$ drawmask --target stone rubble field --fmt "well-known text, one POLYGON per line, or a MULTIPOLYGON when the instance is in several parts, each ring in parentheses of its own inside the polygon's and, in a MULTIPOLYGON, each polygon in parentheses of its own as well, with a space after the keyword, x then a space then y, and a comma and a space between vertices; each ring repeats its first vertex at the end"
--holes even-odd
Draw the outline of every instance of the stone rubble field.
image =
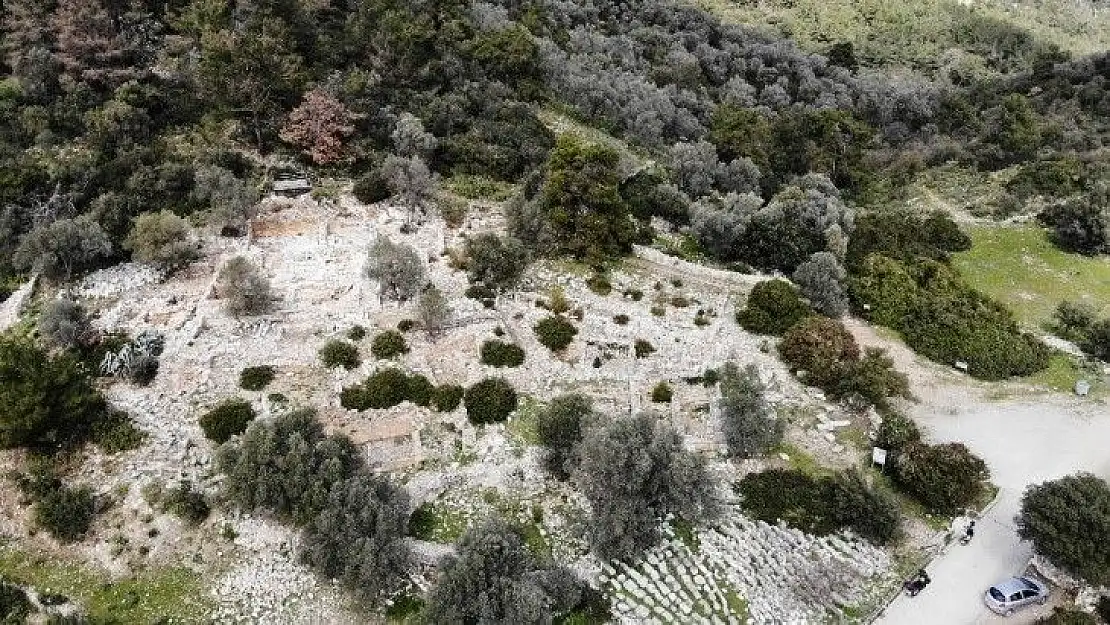
MULTIPOLYGON (((760 337, 744 333, 731 318, 737 303, 760 277, 708 269, 644 249, 610 274, 613 291, 604 297, 586 288, 587 270, 557 262, 536 262, 517 293, 503 297, 495 311, 464 297, 466 273, 451 268, 445 249, 462 247, 464 235, 502 227, 499 218, 470 219, 456 231, 434 218, 411 234, 401 234, 405 215, 397 208, 362 205, 348 197, 328 208, 307 200, 268 199, 248 239, 204 238, 203 259, 166 281, 144 267, 126 264, 89 275, 73 293, 97 315, 104 331, 157 332, 166 336, 159 374, 148 388, 116 383, 105 391, 112 403, 129 412, 148 436, 142 448, 112 457, 95 457, 83 467, 84 478, 103 492, 129 487, 123 507, 135 514, 150 512, 139 493, 145 484, 189 480, 213 494, 219 490, 211 443, 202 436, 196 417, 220 400, 236 395, 253 401, 263 419, 285 406, 266 397, 279 392, 293 405, 315 406, 329 430, 343 432, 365 448, 370 466, 399 472, 417 503, 433 502, 474 518, 483 509, 543 510, 537 529, 551 552, 613 593, 614 615, 624 622, 729 622, 728 592, 747 600, 752 623, 799 623, 825 619, 837 605, 860 604, 869 587, 892 566, 884 552, 838 537, 818 539, 735 516, 718 528, 699 532, 700 552, 672 539, 634 568, 604 569, 573 531, 585 503, 571 491, 546 479, 528 440, 525 409, 505 423, 476 430, 461 409, 444 415, 406 403, 388 410, 357 412, 339 407, 339 391, 386 365, 426 375, 434 384, 453 383, 467 386, 491 375, 505 376, 522 395, 522 407, 574 389, 592 395, 600 408, 615 414, 652 408, 680 428, 689 447, 711 455, 714 471, 734 479, 765 464, 724 462, 712 390, 683 381, 730 361, 758 366, 772 404, 793 415, 787 440, 825 464, 842 465, 853 460, 835 431, 851 422, 840 409, 795 381, 760 337), (377 285, 362 276, 367 246, 379 234, 413 245, 427 257, 428 276, 450 299, 455 326, 434 342, 417 329, 405 334, 411 351, 392 364, 374 361, 366 339, 360 344, 363 363, 353 371, 325 369, 316 350, 357 324, 367 327, 369 337, 415 315, 415 305, 379 301, 377 285), (213 295, 215 276, 224 262, 237 255, 247 256, 269 277, 276 299, 273 311, 261 317, 231 319, 213 295), (554 355, 537 342, 531 326, 550 312, 536 305, 557 285, 582 316, 575 339, 564 354, 554 355), (477 350, 499 327, 528 353, 520 368, 498 369, 480 364, 477 350), (278 377, 261 393, 238 389, 239 370, 254 365, 274 365, 278 377), (671 404, 652 404, 649 392, 661 380, 675 389, 671 404), (840 590, 825 592, 814 579, 835 568, 840 590), (650 341, 656 352, 636 359, 631 346, 638 339, 650 341), (496 491, 494 505, 456 495, 496 491), (644 292, 640 302, 622 294, 634 288, 644 292), (630 317, 625 326, 612 321, 618 313, 630 317), (710 323, 693 323, 699 309, 710 323)), ((218 622, 317 622, 323 612, 345 620, 341 594, 295 561, 295 532, 269 522, 212 515, 196 541, 183 540, 179 530, 163 532, 160 555, 167 563, 201 551, 218 622), (219 535, 230 525, 234 540, 219 535)), ((423 551, 440 553, 431 543, 423 551)))

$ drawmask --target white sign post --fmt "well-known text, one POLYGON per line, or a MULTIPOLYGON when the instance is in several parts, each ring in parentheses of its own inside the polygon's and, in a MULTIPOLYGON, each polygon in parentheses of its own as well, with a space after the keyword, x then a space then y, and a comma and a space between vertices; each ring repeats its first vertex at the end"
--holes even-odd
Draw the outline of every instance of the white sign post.
POLYGON ((877 447, 873 447, 872 452, 872 464, 878 464, 884 471, 888 453, 887 450, 877 447))

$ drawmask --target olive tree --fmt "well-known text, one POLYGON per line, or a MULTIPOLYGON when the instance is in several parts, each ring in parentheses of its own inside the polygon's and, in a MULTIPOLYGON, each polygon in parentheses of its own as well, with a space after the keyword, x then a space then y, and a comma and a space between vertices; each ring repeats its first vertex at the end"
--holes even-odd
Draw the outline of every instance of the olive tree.
POLYGON ((806 261, 799 265, 792 275, 792 279, 798 286, 802 294, 807 298, 814 309, 827 316, 835 318, 843 315, 848 309, 848 297, 845 283, 847 272, 832 252, 823 251, 815 253, 806 261))
POLYGON ((590 504, 592 511, 589 535, 594 549, 601 558, 633 559, 660 540, 659 519, 673 514, 691 522, 699 522, 717 516, 718 507, 713 495, 714 487, 707 471, 704 459, 685 450, 678 432, 656 414, 642 413, 634 417, 617 419, 589 429, 578 449, 579 462, 574 477, 590 504))
POLYGON ((557 616, 573 608, 581 598, 581 584, 569 570, 541 561, 529 550, 519 529, 501 520, 490 519, 470 529, 459 539, 454 556, 448 556, 442 564, 442 573, 429 594, 424 617, 430 623, 510 623, 522 625, 549 624, 557 616))
POLYGON ((63 218, 34 229, 22 238, 12 257, 12 263, 17 269, 35 271, 48 278, 59 280, 69 280, 76 273, 82 273, 95 267, 96 263, 108 257, 112 251, 111 241, 101 226, 88 215, 82 215, 73 219, 63 218))
POLYGON ((386 237, 378 236, 368 249, 367 262, 364 272, 367 277, 380 282, 382 295, 386 298, 401 301, 407 301, 416 295, 425 282, 425 268, 417 251, 412 247, 403 243, 395 243, 386 237))
POLYGON ((145 213, 136 218, 134 225, 124 244, 125 249, 131 251, 134 259, 167 272, 183 267, 197 257, 196 244, 191 240, 189 224, 182 218, 167 210, 153 213, 145 213))
POLYGON ((217 278, 216 288, 219 296, 224 299, 227 312, 235 317, 265 313, 272 306, 272 294, 269 280, 261 273, 257 267, 244 257, 239 256, 231 259, 222 268, 217 278))
POLYGON ((765 388, 760 379, 758 369, 750 364, 741 370, 733 362, 728 362, 721 370, 720 384, 721 398, 719 404, 721 409, 722 427, 729 454, 736 457, 749 458, 762 455, 780 443, 785 431, 785 422, 775 415, 765 399, 765 388))

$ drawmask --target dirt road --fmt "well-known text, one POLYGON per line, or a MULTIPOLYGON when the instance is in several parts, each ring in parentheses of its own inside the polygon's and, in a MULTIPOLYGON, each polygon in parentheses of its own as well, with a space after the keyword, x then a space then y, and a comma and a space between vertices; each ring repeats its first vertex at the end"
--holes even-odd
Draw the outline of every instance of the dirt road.
POLYGON ((961 441, 988 463, 993 481, 1000 489, 998 499, 978 524, 975 539, 968 545, 953 544, 927 568, 934 582, 915 598, 899 597, 876 622, 886 625, 957 625, 1000 622, 1031 623, 1043 610, 1027 610, 1006 619, 994 615, 983 606, 982 595, 991 584, 1021 571, 1031 554, 1031 546, 1017 538, 1013 524, 1025 486, 1083 470, 1110 479, 1110 454, 1105 446, 1110 437, 1110 410, 1104 403, 1059 395, 1016 393, 1012 398, 992 401, 987 396, 1003 387, 973 383, 961 375, 920 359, 900 344, 881 338, 861 322, 848 323, 861 344, 888 347, 899 368, 911 376, 911 387, 920 401, 908 409, 930 440, 938 442, 961 441))

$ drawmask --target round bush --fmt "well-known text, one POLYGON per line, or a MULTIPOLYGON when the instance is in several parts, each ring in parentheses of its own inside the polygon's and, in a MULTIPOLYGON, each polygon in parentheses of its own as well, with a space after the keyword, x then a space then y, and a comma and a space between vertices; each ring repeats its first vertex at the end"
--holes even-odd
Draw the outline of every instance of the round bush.
POLYGON ((636 358, 645 358, 656 351, 653 345, 648 341, 644 339, 637 339, 634 343, 634 350, 636 358))
POLYGON ((1021 538, 1032 541, 1036 551, 1054 564, 1095 585, 1110 583, 1110 543, 1104 539, 1110 534, 1110 487, 1105 480, 1091 474, 1080 473, 1030 486, 1023 495, 1021 510, 1017 519, 1018 533, 1021 538))
POLYGON ((34 611, 34 607, 28 598, 27 594, 18 586, 0 580, 0 619, 6 623, 21 623, 26 622, 26 617, 34 611))
POLYGON ((627 325, 630 320, 629 316, 625 314, 618 314, 613 316, 613 322, 619 325, 627 325))
POLYGON ((525 354, 524 350, 515 344, 494 340, 488 340, 483 343, 480 350, 480 361, 484 364, 496 367, 516 367, 522 365, 525 359, 525 354))
POLYGON ((465 391, 461 385, 445 384, 436 388, 432 398, 432 404, 435 409, 440 412, 452 412, 459 406, 462 401, 465 391))
POLYGON ((882 416, 882 421, 878 429, 876 445, 885 449, 896 452, 911 444, 919 442, 921 438, 921 433, 916 423, 902 413, 891 412, 882 416))
POLYGON ((218 444, 225 442, 235 435, 240 434, 245 431, 248 424, 257 416, 249 402, 236 398, 222 402, 199 419, 199 424, 207 438, 218 444))
POLYGON ((375 336, 372 343, 371 350, 372 354, 378 359, 390 359, 403 354, 408 353, 409 349, 405 340, 402 334, 395 330, 388 330, 375 336))
POLYGON ((73 542, 83 539, 91 524, 95 513, 95 499, 91 490, 87 486, 74 489, 62 487, 45 495, 35 506, 34 515, 35 524, 48 532, 56 539, 63 542, 73 542))
POLYGON ((340 403, 345 407, 360 410, 371 409, 383 409, 398 405, 408 398, 409 390, 409 377, 402 371, 396 368, 387 368, 374 372, 361 386, 344 388, 340 403))
POLYGON ((356 325, 348 330, 347 334, 347 338, 353 341, 361 341, 366 335, 366 329, 360 325, 356 325))
POLYGON ((907 446, 899 454, 894 474, 895 480, 899 487, 916 498, 932 512, 944 514, 954 514, 976 502, 984 492, 985 482, 989 477, 989 472, 984 461, 970 452, 963 443, 949 443, 938 445, 915 443, 907 446))
POLYGON ((365 204, 373 204, 388 199, 391 195, 387 182, 379 167, 374 169, 362 175, 355 181, 352 191, 354 196, 361 202, 365 204))
POLYGON ((517 394, 511 385, 503 378, 488 378, 466 389, 464 401, 468 419, 475 424, 502 422, 517 408, 517 394))
POLYGON ((784 280, 777 279, 758 283, 752 290, 745 307, 737 312, 736 320, 746 330, 760 334, 781 335, 803 318, 813 313, 801 298, 797 288, 784 280))
POLYGON ((655 403, 669 403, 673 397, 673 391, 670 385, 665 382, 659 382, 653 389, 651 393, 651 400, 655 403))
POLYGON ((823 317, 813 316, 800 321, 786 332, 779 346, 779 352, 783 361, 795 370, 804 370, 806 374, 804 379, 805 383, 822 388, 831 388, 844 377, 850 364, 859 360, 859 350, 853 336, 839 321, 823 317))
POLYGON ((260 366, 248 367, 241 370, 239 378, 239 386, 245 390, 252 391, 259 391, 263 389, 271 383, 275 376, 275 370, 272 366, 266 365, 260 366))
POLYGON ((406 385, 406 399, 411 402, 419 406, 426 407, 432 404, 436 387, 424 376, 419 374, 409 375, 406 385))
POLYGON ((577 333, 575 326, 561 316, 549 316, 539 321, 533 328, 540 343, 554 352, 562 351, 570 344, 577 333))
POLYGON ((319 355, 321 360, 326 367, 331 368, 341 366, 348 370, 358 367, 361 362, 359 355, 357 346, 347 342, 339 340, 329 340, 319 351, 319 355))

